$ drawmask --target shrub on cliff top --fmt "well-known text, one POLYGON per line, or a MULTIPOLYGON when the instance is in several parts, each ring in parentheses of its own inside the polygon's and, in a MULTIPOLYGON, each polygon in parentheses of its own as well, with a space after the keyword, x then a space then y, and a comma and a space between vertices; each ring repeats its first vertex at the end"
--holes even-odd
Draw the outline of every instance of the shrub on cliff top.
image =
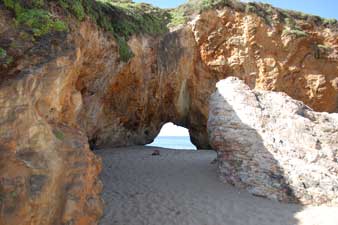
POLYGON ((6 50, 0 47, 0 67, 3 66, 7 67, 8 65, 12 63, 13 59, 13 57, 8 54, 6 50))
POLYGON ((318 25, 331 26, 338 26, 338 21, 334 19, 326 19, 316 16, 311 15, 296 11, 290 10, 286 10, 274 7, 272 5, 258 2, 252 2, 244 3, 237 0, 189 0, 188 2, 171 11, 172 17, 173 15, 172 21, 176 21, 174 24, 176 25, 181 23, 185 23, 192 15, 200 13, 205 10, 226 7, 233 9, 240 12, 252 13, 257 15, 263 19, 267 24, 272 24, 276 22, 280 23, 284 23, 285 18, 290 18, 296 20, 310 21, 314 22, 318 25))
POLYGON ((119 46, 121 60, 128 61, 133 55, 127 44, 128 39, 135 34, 159 35, 168 31, 167 25, 170 18, 169 13, 165 10, 143 3, 134 3, 128 0, 122 1, 103 0, 95 2, 91 0, 83 0, 82 3, 86 13, 89 16, 100 26, 106 30, 112 32, 116 39, 119 46))
MULTIPOLYGON (((39 37, 53 31, 67 31, 67 26, 63 19, 58 18, 50 13, 51 6, 59 5, 64 11, 66 15, 72 15, 81 21, 88 16, 101 27, 107 31, 112 32, 116 39, 119 46, 122 61, 128 61, 132 55, 127 42, 132 35, 137 34, 159 35, 168 31, 168 27, 186 23, 191 16, 206 10, 216 8, 228 7, 241 12, 253 13, 261 17, 269 24, 275 23, 274 19, 277 15, 279 22, 284 23, 286 18, 290 18, 294 20, 310 20, 329 26, 337 26, 337 20, 325 20, 318 17, 305 14, 298 12, 275 8, 268 4, 258 3, 245 3, 235 0, 191 0, 175 9, 162 9, 143 3, 135 3, 130 0, 57 0, 53 1, 41 0, 0 0, 0 4, 3 2, 6 7, 14 12, 18 24, 24 25, 30 28, 35 37, 39 37)), ((301 29, 295 29, 291 28, 284 31, 290 33, 304 35, 301 29)))
POLYGON ((297 29, 293 29, 288 28, 284 29, 282 35, 290 36, 292 35, 297 38, 304 37, 308 36, 308 35, 305 31, 297 29))
POLYGON ((66 9, 72 12, 75 16, 77 18, 80 20, 83 20, 85 17, 85 12, 84 8, 82 4, 82 1, 76 0, 75 1, 69 0, 60 0, 58 1, 62 8, 66 9))
POLYGON ((285 18, 285 25, 286 25, 284 30, 283 31, 282 35, 286 35, 289 36, 291 35, 297 38, 304 37, 306 37, 308 34, 299 27, 296 22, 293 18, 285 18))
POLYGON ((17 24, 25 25, 31 29, 34 35, 34 36, 38 37, 46 34, 52 31, 66 31, 67 27, 65 23, 61 20, 52 16, 48 11, 42 8, 44 4, 44 0, 35 0, 28 2, 21 0, 4 0, 4 5, 8 8, 14 11, 16 18, 17 24))
POLYGON ((17 16, 17 21, 18 23, 26 25, 31 28, 35 36, 41 36, 48 33, 53 30, 56 31, 63 31, 67 30, 67 27, 63 21, 57 19, 53 19, 49 13, 49 12, 44 10, 38 9, 28 9, 30 10, 25 10, 17 16))
POLYGON ((128 39, 135 34, 144 34, 155 35, 162 34, 168 31, 167 25, 170 18, 169 13, 165 10, 143 3, 134 3, 129 0, 58 0, 54 1, 40 0, 3 0, 5 6, 14 12, 18 24, 24 25, 30 28, 36 37, 39 37, 53 31, 67 31, 67 24, 59 18, 53 17, 49 10, 52 4, 57 4, 67 12, 81 21, 87 16, 91 18, 102 28, 113 33, 120 47, 121 59, 127 62, 132 55, 127 44, 128 39))
POLYGON ((2 59, 6 57, 7 55, 7 53, 5 49, 1 48, 0 49, 0 59, 2 59))

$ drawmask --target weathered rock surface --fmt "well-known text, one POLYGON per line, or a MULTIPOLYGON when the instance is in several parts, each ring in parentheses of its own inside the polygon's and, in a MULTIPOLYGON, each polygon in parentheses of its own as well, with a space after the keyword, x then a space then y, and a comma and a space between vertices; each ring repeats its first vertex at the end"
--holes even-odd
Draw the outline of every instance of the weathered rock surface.
POLYGON ((338 114, 319 113, 313 111, 301 102, 294 100, 285 94, 276 92, 252 90, 237 78, 230 77, 217 83, 218 90, 212 96, 210 102, 210 111, 208 125, 211 145, 218 151, 218 158, 221 177, 226 181, 236 186, 248 189, 253 194, 287 202, 293 201, 308 204, 338 203, 338 114))
MULTIPOLYGON (((18 28, 11 12, 0 1, 0 47, 6 50, 11 64, 0 64, 0 202, 1 211, 0 224, 95 224, 102 211, 102 204, 99 197, 101 186, 97 177, 101 166, 100 160, 91 152, 90 148, 142 145, 150 142, 155 138, 163 124, 170 121, 189 129, 193 143, 199 148, 209 148, 207 129, 209 97, 214 91, 216 82, 228 76, 238 76, 253 88, 287 92, 292 97, 305 102, 318 111, 337 112, 337 100, 338 90, 337 31, 323 26, 317 26, 311 21, 301 21, 309 35, 300 38, 282 35, 284 24, 269 25, 260 17, 253 13, 248 14, 229 8, 205 11, 188 24, 166 34, 152 37, 140 34, 131 38, 128 43, 134 54, 133 58, 127 62, 121 61, 117 42, 113 35, 100 28, 88 18, 81 21, 69 19, 69 32, 54 32, 33 40, 27 40, 27 32, 18 28), (326 45, 328 51, 318 53, 318 44, 326 45)), ((66 15, 56 7, 52 12, 54 18, 62 18, 66 15)))
POLYGON ((315 21, 299 21, 299 26, 306 34, 302 36, 286 33, 287 25, 280 23, 269 24, 262 18, 253 13, 246 14, 230 8, 220 10, 209 10, 196 17, 191 23, 192 28, 199 50, 202 62, 207 66, 209 70, 219 78, 223 78, 227 76, 235 76, 241 78, 252 88, 284 92, 293 98, 302 101, 317 111, 338 112, 338 41, 337 30, 329 29, 324 26, 318 26, 315 21))
MULTIPOLYGON (((17 67, 13 68, 13 72, 1 77, 0 92, 0 192, 1 209, 0 224, 42 224, 94 224, 102 214, 102 204, 99 194, 102 188, 98 176, 101 165, 100 159, 90 151, 86 134, 76 123, 82 103, 81 93, 74 87, 79 75, 78 71, 82 69, 81 65, 85 62, 87 57, 85 50, 80 47, 74 50, 72 42, 82 40, 77 36, 69 37, 56 35, 41 40, 35 47, 26 51, 26 55, 16 61, 17 67)), ((8 25, 8 29, 3 32, 0 37, 17 39, 15 31, 8 25)), ((86 37, 86 31, 93 29, 87 24, 80 30, 82 35, 86 37)), ((98 40, 99 30, 91 33, 92 41, 98 40)), ((0 22, 12 22, 8 18, 0 22)), ((93 57, 96 51, 91 51, 93 57)))

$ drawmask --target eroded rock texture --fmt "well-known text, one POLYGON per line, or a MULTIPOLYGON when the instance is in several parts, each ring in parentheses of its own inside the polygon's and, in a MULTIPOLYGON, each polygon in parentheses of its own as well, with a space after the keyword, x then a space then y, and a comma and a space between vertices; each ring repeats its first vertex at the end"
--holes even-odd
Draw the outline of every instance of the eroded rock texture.
MULTIPOLYGON (((100 33, 87 24, 79 28, 81 36, 75 36, 57 35, 43 39, 33 47, 27 47, 24 54, 18 53, 17 66, 6 74, 1 73, 0 100, 0 164, 1 178, 0 182, 1 210, 0 224, 92 224, 96 222, 102 213, 102 203, 98 195, 101 190, 101 184, 98 178, 101 165, 100 159, 90 151, 86 133, 77 123, 79 113, 82 106, 82 99, 81 92, 76 89, 76 83, 87 59, 95 56, 95 49, 91 51, 90 55, 86 54, 86 49, 82 48, 86 42, 85 38, 91 38, 93 48, 107 47, 100 33), (74 48, 74 42, 79 46, 74 48)), ((20 40, 12 26, 8 25, 6 30, 1 34, 2 38, 20 40)), ((0 22, 12 21, 8 18, 0 22)), ((104 56, 101 51, 99 56, 104 56)))
MULTIPOLYGON (((209 148, 207 129, 209 98, 214 91, 216 82, 228 76, 238 76, 252 88, 286 92, 293 98, 301 100, 318 111, 337 112, 338 45, 337 31, 323 26, 318 26, 312 21, 300 21, 308 36, 283 35, 284 24, 268 24, 255 13, 246 14, 227 7, 216 10, 210 10, 196 16, 191 22, 163 35, 149 36, 140 34, 132 37, 128 43, 134 54, 133 58, 126 63, 121 60, 117 43, 112 34, 100 28, 88 17, 81 22, 68 17, 69 32, 53 32, 36 39, 27 39, 27 32, 17 26, 10 11, 5 9, 1 1, 0 6, 0 48, 7 50, 8 60, 4 65, 4 57, 0 61, 0 198, 1 209, 0 224, 95 224, 102 212, 102 205, 99 195, 101 185, 98 176, 101 163, 89 148, 111 147, 148 144, 155 138, 163 124, 170 121, 189 129, 193 143, 199 148, 209 148), (325 44, 325 49, 317 47, 325 44)), ((57 7, 52 10, 54 18, 63 18, 64 14, 57 7)))
POLYGON ((222 10, 210 10, 196 17, 191 24, 203 63, 208 66, 209 70, 218 77, 233 76, 241 78, 252 88, 284 92, 293 98, 304 102, 317 111, 338 112, 338 80, 337 76, 338 54, 337 30, 329 29, 323 26, 318 26, 315 21, 299 21, 299 26, 307 33, 306 37, 286 33, 287 27, 284 23, 268 24, 263 18, 253 14, 246 14, 227 8, 222 10))
POLYGON ((294 100, 285 94, 267 91, 254 91, 237 78, 231 77, 217 83, 218 90, 212 96, 210 102, 210 111, 208 125, 208 129, 212 146, 218 151, 218 158, 221 177, 233 185, 247 189, 253 194, 287 202, 299 202, 307 204, 317 204, 330 203, 337 204, 338 188, 338 114, 319 113, 313 111, 301 102, 294 100))

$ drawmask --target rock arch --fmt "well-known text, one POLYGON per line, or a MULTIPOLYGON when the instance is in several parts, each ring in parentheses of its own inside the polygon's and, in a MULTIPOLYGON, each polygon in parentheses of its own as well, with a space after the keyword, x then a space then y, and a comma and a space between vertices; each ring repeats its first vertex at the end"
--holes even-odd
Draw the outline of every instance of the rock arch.
MULTIPOLYGON (((255 14, 248 14, 226 7, 220 10, 210 10, 199 15, 189 24, 162 36, 152 37, 141 34, 130 39, 129 44, 135 56, 128 62, 120 61, 118 46, 113 36, 88 20, 70 25, 70 34, 51 34, 40 39, 33 45, 23 45, 21 54, 10 69, 0 71, 0 176, 1 212, 0 223, 7 224, 92 224, 96 222, 102 213, 102 205, 99 194, 102 187, 98 178, 101 162, 90 149, 89 140, 93 147, 115 147, 150 143, 165 122, 172 121, 189 129, 192 141, 198 148, 209 148, 207 125, 209 106, 208 99, 215 89, 216 82, 230 75, 241 78, 252 88, 286 92, 292 97, 302 101, 319 111, 337 112, 338 85, 337 61, 332 60, 337 54, 337 32, 324 26, 316 26, 311 20, 305 28, 310 35, 300 38, 283 34, 284 25, 269 25, 260 17, 255 14), (329 44, 332 48, 330 57, 318 59, 312 55, 314 41, 329 44)), ((0 27, 7 28, 0 33, 1 41, 20 40, 20 34, 12 24, 12 15, 0 8, 0 27)))

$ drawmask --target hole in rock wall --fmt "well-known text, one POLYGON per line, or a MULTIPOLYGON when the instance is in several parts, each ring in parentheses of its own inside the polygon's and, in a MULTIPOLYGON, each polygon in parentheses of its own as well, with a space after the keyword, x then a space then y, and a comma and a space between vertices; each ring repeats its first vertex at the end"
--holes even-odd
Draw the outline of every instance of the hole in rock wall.
POLYGON ((159 147, 163 148, 172 149, 192 150, 196 150, 196 146, 191 143, 188 129, 184 128, 185 127, 178 126, 170 122, 165 124, 164 124, 160 132, 153 142, 147 146, 159 147))

